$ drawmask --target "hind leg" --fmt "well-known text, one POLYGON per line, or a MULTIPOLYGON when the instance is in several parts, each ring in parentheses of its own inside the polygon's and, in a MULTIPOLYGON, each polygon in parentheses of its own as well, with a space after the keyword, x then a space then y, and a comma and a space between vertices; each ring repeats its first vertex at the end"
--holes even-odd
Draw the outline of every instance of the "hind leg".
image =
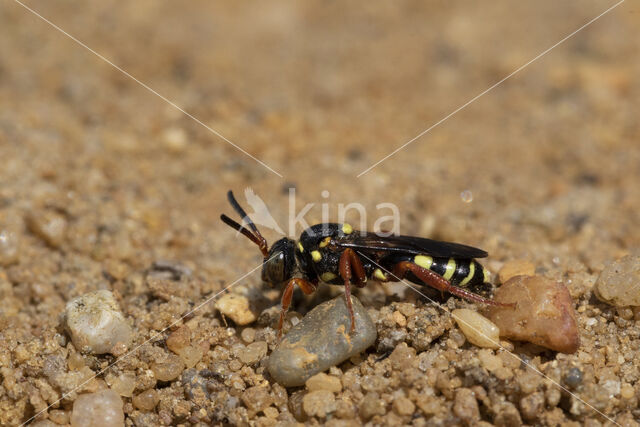
POLYGON ((452 294, 469 301, 481 303, 496 306, 515 306, 515 304, 506 304, 497 302, 483 297, 459 287, 451 285, 451 283, 436 273, 430 270, 408 261, 403 261, 396 264, 392 273, 400 279, 404 278, 409 271, 426 285, 438 290, 452 294))

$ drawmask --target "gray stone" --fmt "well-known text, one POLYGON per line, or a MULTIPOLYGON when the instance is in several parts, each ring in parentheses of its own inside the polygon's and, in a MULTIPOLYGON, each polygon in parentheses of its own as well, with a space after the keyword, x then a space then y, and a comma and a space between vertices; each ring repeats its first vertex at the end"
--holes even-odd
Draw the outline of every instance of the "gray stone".
POLYGON ((280 384, 289 387, 304 385, 306 380, 312 376, 344 361, 373 345, 377 337, 377 333, 375 325, 365 309, 357 298, 351 297, 355 315, 355 331, 349 335, 350 321, 344 297, 340 296, 316 307, 305 316, 302 321, 293 327, 273 352, 268 361, 268 369, 272 377, 280 384))
POLYGON ((600 275, 595 285, 594 291, 597 298, 604 302, 617 307, 634 306, 640 306, 640 251, 629 255, 607 265, 600 275))

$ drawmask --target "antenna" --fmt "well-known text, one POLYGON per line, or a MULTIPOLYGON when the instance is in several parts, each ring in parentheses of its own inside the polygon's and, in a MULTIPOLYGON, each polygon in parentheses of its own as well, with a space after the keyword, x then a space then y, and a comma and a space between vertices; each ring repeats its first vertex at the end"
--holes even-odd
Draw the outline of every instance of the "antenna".
POLYGON ((265 257, 268 257, 268 245, 266 239, 261 234, 253 222, 236 200, 231 190, 229 190, 227 194, 227 198, 229 202, 234 209, 240 216, 245 223, 250 227, 251 231, 241 225, 224 214, 220 216, 221 220, 226 224, 243 234, 258 246, 265 257))

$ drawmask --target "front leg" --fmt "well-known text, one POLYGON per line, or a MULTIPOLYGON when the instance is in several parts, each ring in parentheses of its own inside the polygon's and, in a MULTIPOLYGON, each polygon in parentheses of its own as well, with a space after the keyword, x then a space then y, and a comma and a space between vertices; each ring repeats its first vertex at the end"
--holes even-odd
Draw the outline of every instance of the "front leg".
POLYGON ((367 278, 362 262, 360 258, 353 249, 347 248, 341 254, 339 262, 339 271, 344 283, 345 295, 345 299, 351 322, 350 333, 355 332, 355 317, 352 305, 351 296, 350 284, 351 285, 352 272, 355 276, 357 281, 356 284, 359 288, 365 286, 367 278))
POLYGON ((280 316, 278 324, 278 339, 282 338, 282 329, 285 316, 290 306, 295 284, 302 290, 305 295, 309 295, 315 291, 318 285, 302 278, 292 278, 287 283, 283 292, 281 300, 281 307, 280 316))

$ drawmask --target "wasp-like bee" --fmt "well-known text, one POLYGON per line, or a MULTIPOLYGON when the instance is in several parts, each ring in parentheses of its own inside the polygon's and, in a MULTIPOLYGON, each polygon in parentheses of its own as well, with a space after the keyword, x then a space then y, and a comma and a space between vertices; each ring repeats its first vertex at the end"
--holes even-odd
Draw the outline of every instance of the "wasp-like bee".
POLYGON ((278 326, 278 336, 281 336, 284 317, 289 308, 296 284, 306 295, 315 292, 320 280, 326 283, 344 286, 346 304, 351 318, 351 333, 354 329, 355 321, 351 300, 351 286, 364 287, 369 278, 380 282, 398 281, 404 279, 420 285, 426 285, 471 301, 492 305, 506 305, 485 298, 464 288, 486 284, 489 280, 488 271, 474 259, 488 256, 486 251, 469 246, 417 237, 396 235, 382 236, 355 230, 348 224, 326 223, 314 225, 303 231, 298 242, 285 237, 277 241, 269 248, 266 240, 236 200, 230 190, 227 195, 230 203, 250 229, 244 227, 222 213, 221 220, 247 237, 259 247, 264 257, 262 271, 262 280, 272 284, 286 284, 282 295, 280 316, 278 326))

